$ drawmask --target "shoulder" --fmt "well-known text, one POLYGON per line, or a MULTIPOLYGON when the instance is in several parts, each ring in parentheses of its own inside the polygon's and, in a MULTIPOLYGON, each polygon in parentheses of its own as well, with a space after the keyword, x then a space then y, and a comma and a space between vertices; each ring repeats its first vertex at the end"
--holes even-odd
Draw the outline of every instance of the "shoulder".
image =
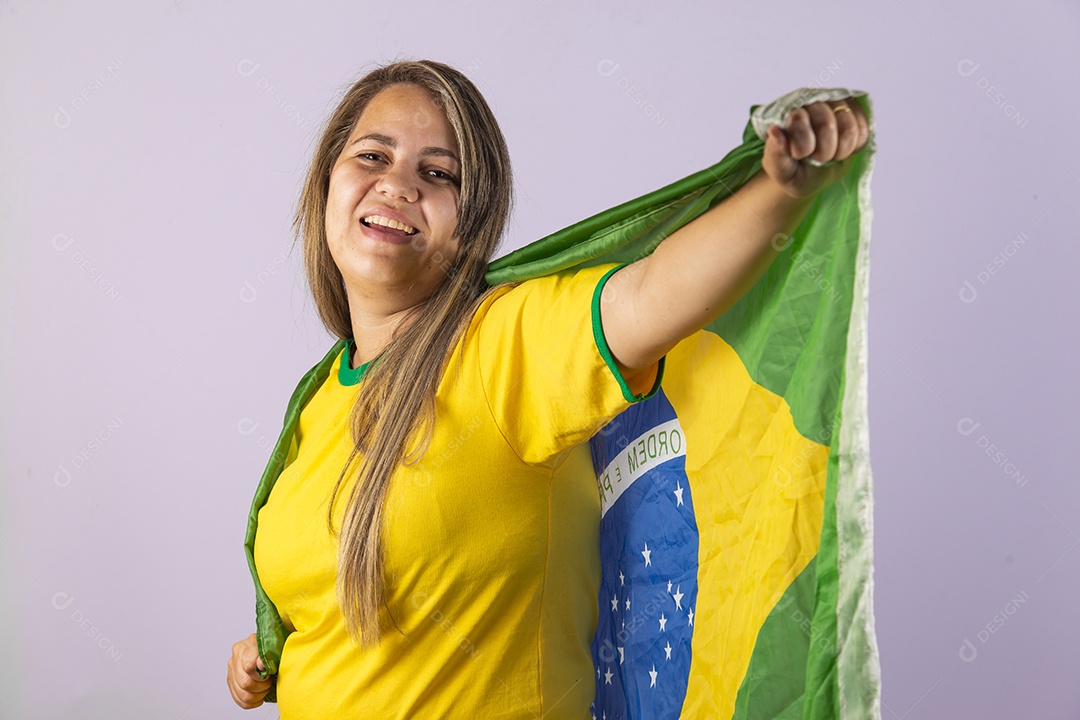
POLYGON ((586 267, 577 267, 494 287, 479 306, 471 322, 471 329, 488 359, 511 351, 511 347, 543 348, 548 357, 569 345, 595 340, 601 331, 599 312, 601 291, 604 283, 622 263, 605 263, 586 267))
POLYGON ((487 310, 498 306, 500 310, 527 304, 536 305, 538 310, 550 310, 560 306, 579 305, 583 300, 588 304, 598 297, 603 284, 613 272, 626 263, 609 262, 585 267, 574 267, 523 280, 506 283, 491 288, 489 297, 481 307, 487 310), (551 304, 544 308, 544 303, 551 304))

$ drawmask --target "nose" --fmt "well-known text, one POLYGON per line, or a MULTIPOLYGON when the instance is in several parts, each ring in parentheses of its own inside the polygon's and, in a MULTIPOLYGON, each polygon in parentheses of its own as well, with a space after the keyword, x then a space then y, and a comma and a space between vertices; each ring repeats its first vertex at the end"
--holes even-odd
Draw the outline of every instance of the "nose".
POLYGON ((415 202, 418 192, 416 183, 411 172, 399 163, 395 163, 385 171, 376 184, 376 190, 390 197, 408 202, 415 202))

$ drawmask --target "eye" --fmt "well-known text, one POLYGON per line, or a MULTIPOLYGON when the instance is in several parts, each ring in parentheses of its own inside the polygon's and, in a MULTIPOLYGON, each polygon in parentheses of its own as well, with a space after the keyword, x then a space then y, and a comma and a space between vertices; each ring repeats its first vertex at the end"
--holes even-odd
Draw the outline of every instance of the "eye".
POLYGON ((430 176, 438 180, 455 184, 458 182, 456 178, 448 172, 434 168, 427 171, 430 176))
POLYGON ((382 157, 381 155, 375 152, 367 151, 367 152, 358 153, 357 157, 375 162, 381 161, 382 157))

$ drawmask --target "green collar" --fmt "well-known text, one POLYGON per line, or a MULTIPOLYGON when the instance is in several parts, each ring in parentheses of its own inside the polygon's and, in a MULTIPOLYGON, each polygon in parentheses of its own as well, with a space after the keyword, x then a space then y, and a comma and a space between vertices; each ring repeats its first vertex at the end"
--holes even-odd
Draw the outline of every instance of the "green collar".
POLYGON ((355 351, 355 344, 354 339, 350 338, 345 341, 345 349, 342 355, 338 370, 338 379, 342 386, 350 386, 357 385, 365 375, 369 367, 380 358, 382 354, 356 368, 351 368, 351 360, 352 356, 355 351))

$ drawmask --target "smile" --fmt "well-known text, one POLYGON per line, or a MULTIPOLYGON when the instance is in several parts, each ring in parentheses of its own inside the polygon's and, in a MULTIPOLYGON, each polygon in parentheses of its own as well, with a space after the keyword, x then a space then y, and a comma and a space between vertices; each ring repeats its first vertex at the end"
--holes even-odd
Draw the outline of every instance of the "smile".
POLYGON ((372 215, 361 219, 361 222, 368 227, 377 226, 398 231, 408 236, 415 235, 418 231, 414 228, 401 222, 379 215, 372 215))

